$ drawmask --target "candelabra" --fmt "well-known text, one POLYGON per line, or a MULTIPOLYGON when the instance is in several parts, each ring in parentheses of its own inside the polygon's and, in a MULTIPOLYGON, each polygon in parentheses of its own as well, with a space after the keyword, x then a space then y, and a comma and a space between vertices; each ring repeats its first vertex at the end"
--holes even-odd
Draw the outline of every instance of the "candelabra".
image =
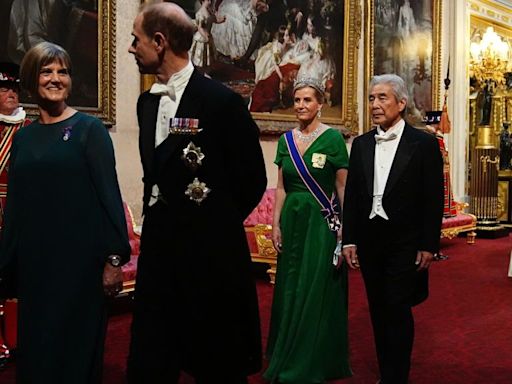
POLYGON ((479 236, 493 238, 502 236, 507 234, 507 230, 498 223, 498 177, 500 157, 499 149, 496 144, 500 134, 501 126, 498 122, 498 111, 502 98, 497 96, 497 91, 506 83, 504 74, 507 70, 509 53, 509 46, 494 32, 493 27, 488 27, 480 42, 471 44, 470 53, 470 65, 471 73, 480 88, 482 102, 480 122, 477 127, 476 138, 476 144, 472 151, 471 162, 470 193, 470 210, 477 218, 477 229, 479 236))

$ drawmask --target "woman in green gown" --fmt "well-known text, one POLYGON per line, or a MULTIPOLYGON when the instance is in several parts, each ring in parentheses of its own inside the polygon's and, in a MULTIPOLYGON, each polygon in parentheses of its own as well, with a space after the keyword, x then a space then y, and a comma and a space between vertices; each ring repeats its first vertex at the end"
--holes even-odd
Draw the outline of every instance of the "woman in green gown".
MULTIPOLYGON (((340 257, 337 261, 332 258, 342 231, 332 232, 321 212, 322 208, 303 181, 292 161, 284 135, 279 140, 275 162, 279 167, 273 219, 273 242, 279 254, 267 350, 269 364, 264 377, 274 383, 307 384, 323 383, 327 380, 344 378, 352 375, 348 359, 347 300, 347 270, 340 257)), ((309 172, 329 198, 335 191, 342 206, 348 163, 348 156, 344 140, 339 132, 322 124, 319 119, 325 92, 319 80, 309 78, 296 80, 294 91, 294 107, 300 126, 293 130, 293 140, 309 172)))
POLYGON ((104 125, 97 119, 76 111, 65 103, 71 89, 71 64, 68 54, 60 47, 44 41, 28 51, 21 65, 21 83, 38 105, 40 114, 39 119, 18 131, 13 140, 9 174, 9 185, 0 256, 0 272, 9 262, 17 264, 19 314, 18 319, 17 384, 89 384, 101 382, 104 338, 106 330, 106 295, 115 295, 122 288, 122 274, 120 266, 129 259, 130 250, 124 213, 117 179, 112 142, 104 125))

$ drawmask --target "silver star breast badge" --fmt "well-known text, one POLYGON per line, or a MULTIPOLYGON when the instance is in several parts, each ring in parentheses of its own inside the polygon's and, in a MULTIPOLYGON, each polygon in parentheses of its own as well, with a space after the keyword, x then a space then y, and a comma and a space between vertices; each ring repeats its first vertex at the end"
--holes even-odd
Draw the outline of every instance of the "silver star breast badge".
POLYGON ((199 205, 207 196, 211 190, 210 188, 206 187, 205 183, 199 181, 197 177, 188 185, 184 195, 189 196, 190 200, 194 201, 199 205))
POLYGON ((198 168, 198 166, 202 165, 202 161, 205 157, 204 153, 201 152, 201 148, 196 146, 192 141, 183 150, 182 160, 184 160, 185 165, 194 171, 198 168))

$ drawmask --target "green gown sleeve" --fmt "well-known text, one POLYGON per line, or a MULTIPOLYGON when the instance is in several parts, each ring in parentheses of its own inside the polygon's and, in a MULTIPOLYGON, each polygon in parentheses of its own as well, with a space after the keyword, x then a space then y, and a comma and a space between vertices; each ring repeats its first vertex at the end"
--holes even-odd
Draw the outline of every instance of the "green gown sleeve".
POLYGON ((286 154, 287 153, 287 149, 284 137, 284 133, 279 139, 275 158, 274 163, 279 167, 281 167, 283 158, 286 154))
POLYGON ((337 170, 343 168, 348 169, 348 153, 344 139, 340 132, 334 129, 332 134, 333 138, 330 142, 331 144, 329 148, 328 160, 333 166, 337 170))

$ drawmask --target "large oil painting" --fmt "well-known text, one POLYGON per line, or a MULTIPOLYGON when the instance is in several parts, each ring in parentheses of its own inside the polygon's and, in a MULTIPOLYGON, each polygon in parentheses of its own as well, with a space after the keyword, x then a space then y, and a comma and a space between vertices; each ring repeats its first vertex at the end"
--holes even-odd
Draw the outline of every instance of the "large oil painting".
POLYGON ((370 16, 367 27, 368 45, 368 78, 374 75, 386 73, 396 73, 404 79, 408 88, 409 98, 406 118, 413 125, 420 125, 426 111, 430 111, 439 107, 439 65, 441 12, 439 0, 370 0, 367 7, 370 16))
MULTIPOLYGON (((19 64, 27 51, 41 41, 49 41, 63 46, 69 52, 73 65, 72 71, 73 87, 68 104, 98 116, 108 123, 114 122, 115 116, 114 84, 113 77, 114 37, 115 30, 112 16, 115 10, 115 0, 1 0, 0 5, 0 60, 19 64)), ((31 111, 29 95, 22 94, 22 102, 29 105, 31 111)))
MULTIPOLYGON (((203 72, 226 85, 241 95, 263 131, 267 133, 279 133, 293 126, 294 117, 292 94, 293 83, 297 77, 317 77, 326 88, 326 100, 322 113, 322 121, 357 133, 358 122, 356 98, 357 52, 361 23, 359 0, 206 0, 194 3, 187 0, 177 0, 195 21, 198 27, 190 53, 194 65, 203 72)), ((153 79, 143 82, 145 89, 153 79)))

